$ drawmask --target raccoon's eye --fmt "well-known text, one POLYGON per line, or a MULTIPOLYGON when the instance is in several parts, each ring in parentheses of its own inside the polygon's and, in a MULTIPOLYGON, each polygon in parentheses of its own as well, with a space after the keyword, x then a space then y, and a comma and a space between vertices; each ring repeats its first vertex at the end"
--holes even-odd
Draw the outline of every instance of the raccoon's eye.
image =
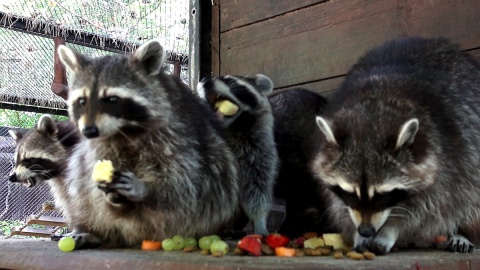
POLYGON ((352 207, 353 206, 359 203, 359 199, 355 193, 344 191, 341 187, 337 186, 331 186, 330 189, 333 193, 339 197, 345 204, 352 207))
POLYGON ((117 103, 120 99, 118 96, 107 96, 109 97, 105 97, 103 100, 108 103, 113 104, 117 103))
POLYGON ((85 106, 86 102, 86 98, 79 98, 77 101, 80 106, 85 106))
POLYGON ((392 207, 404 200, 408 197, 408 191, 400 189, 392 189, 394 190, 388 192, 382 193, 377 193, 373 196, 372 201, 372 205, 385 209, 386 208, 392 207))

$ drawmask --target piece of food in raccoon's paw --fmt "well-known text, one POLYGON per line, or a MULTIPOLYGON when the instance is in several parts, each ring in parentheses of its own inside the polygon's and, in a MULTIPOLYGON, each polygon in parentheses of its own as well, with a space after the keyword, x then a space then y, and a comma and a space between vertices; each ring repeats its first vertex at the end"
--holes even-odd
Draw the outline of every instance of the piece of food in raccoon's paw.
POLYGON ((113 178, 114 168, 111 160, 98 160, 94 166, 92 174, 92 178, 95 182, 100 183, 109 183, 111 182, 113 178))
POLYGON ((235 115, 238 112, 239 108, 237 105, 227 100, 223 100, 215 103, 215 107, 218 111, 224 115, 229 116, 235 115))

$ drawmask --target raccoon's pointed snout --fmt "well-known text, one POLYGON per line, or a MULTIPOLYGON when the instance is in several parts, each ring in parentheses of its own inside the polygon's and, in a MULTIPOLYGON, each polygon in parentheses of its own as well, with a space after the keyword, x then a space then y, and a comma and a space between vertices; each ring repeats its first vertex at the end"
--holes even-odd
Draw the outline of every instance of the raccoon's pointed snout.
POLYGON ((86 126, 82 129, 82 133, 85 137, 90 138, 94 138, 99 136, 99 131, 97 127, 95 126, 86 126))
POLYGON ((17 174, 13 174, 9 175, 9 181, 14 183, 17 182, 18 182, 16 175, 17 174))
POLYGON ((360 225, 358 228, 358 232, 361 236, 366 237, 371 237, 375 235, 376 233, 376 232, 375 228, 371 225, 360 225))

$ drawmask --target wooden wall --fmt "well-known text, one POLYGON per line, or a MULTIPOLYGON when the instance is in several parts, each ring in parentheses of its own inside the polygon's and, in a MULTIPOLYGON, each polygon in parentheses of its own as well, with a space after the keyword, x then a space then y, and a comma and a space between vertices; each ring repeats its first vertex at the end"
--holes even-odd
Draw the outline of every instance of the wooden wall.
POLYGON ((369 49, 395 37, 413 35, 429 37, 445 36, 460 44, 462 48, 480 57, 480 0, 474 0, 288 0, 215 0, 212 9, 212 63, 213 75, 250 75, 261 73, 270 77, 278 90, 295 86, 305 87, 326 94, 337 87, 352 64, 369 49))

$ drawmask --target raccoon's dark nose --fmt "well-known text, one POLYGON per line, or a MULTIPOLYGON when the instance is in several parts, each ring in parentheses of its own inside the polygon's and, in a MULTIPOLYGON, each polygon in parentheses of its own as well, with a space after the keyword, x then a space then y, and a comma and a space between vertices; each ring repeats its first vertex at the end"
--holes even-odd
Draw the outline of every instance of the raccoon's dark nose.
POLYGON ((366 237, 370 237, 374 236, 376 232, 374 227, 370 225, 361 225, 358 227, 358 231, 361 236, 366 237))
POLYGON ((90 138, 94 138, 99 136, 99 131, 97 127, 95 126, 87 126, 83 128, 82 133, 85 137, 90 138))
POLYGON ((16 174, 13 174, 9 176, 9 181, 12 182, 17 182, 16 174))

